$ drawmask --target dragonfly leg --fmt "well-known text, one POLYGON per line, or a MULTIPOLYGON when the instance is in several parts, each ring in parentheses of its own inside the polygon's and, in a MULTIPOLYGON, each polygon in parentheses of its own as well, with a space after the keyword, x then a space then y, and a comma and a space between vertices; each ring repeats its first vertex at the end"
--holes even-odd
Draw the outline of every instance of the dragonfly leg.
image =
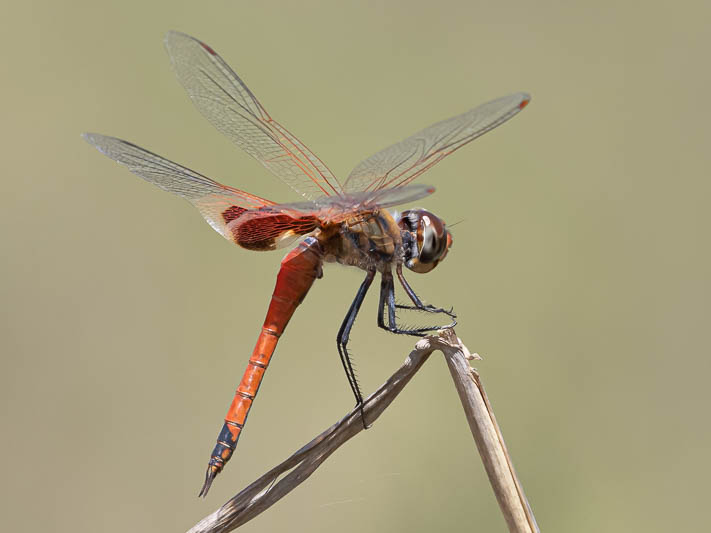
POLYGON ((423 303, 405 279, 402 270, 402 265, 398 263, 396 270, 398 278, 406 293, 415 306, 395 305, 396 308, 417 310, 434 313, 441 313, 445 314, 453 320, 448 326, 441 326, 444 328, 456 326, 456 315, 451 307, 449 310, 429 305, 423 303))
POLYGON ((387 331, 397 334, 402 334, 422 337, 431 332, 442 328, 442 326, 437 326, 414 328, 404 328, 397 325, 396 316, 396 308, 414 309, 427 311, 429 310, 411 306, 403 306, 395 304, 394 283, 391 272, 384 272, 382 276, 379 310, 378 313, 378 326, 387 331), (386 325, 384 321, 384 310, 387 306, 388 314, 388 324, 386 325))
POLYGON ((349 339, 349 335, 365 296, 376 274, 375 269, 367 272, 366 278, 361 285, 338 332, 337 339, 337 344, 340 357, 350 385, 356 400, 356 405, 360 410, 364 428, 367 429, 363 409, 363 399, 352 364, 347 350, 347 346, 349 339))
POLYGON ((394 287, 392 275, 391 271, 387 271, 382 273, 377 323, 380 328, 393 332, 397 329, 396 320, 394 298, 394 287), (386 305, 388 310, 388 324, 386 325, 384 321, 384 312, 386 305))

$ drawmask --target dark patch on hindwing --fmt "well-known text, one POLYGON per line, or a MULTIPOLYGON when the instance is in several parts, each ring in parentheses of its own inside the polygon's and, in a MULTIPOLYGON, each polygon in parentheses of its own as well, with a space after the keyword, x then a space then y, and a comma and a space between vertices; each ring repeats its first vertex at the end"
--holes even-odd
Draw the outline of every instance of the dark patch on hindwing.
POLYGON ((229 208, 222 212, 222 217, 225 223, 228 224, 243 215, 247 210, 247 209, 241 207, 235 206, 230 206, 229 208))
POLYGON ((304 216, 297 218, 281 213, 274 213, 273 215, 254 217, 236 225, 233 231, 234 241, 242 247, 253 250, 271 250, 275 248, 278 240, 287 233, 294 235, 304 235, 316 229, 319 224, 318 219, 313 216, 304 216))

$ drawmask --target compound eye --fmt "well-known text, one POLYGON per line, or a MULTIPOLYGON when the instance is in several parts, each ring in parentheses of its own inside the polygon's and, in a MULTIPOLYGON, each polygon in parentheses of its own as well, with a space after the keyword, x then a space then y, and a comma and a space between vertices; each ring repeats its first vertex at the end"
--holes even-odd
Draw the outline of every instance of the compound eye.
POLYGON ((435 215, 423 209, 405 210, 398 219, 398 224, 403 233, 404 263, 407 268, 418 273, 427 273, 434 269, 441 260, 445 257, 452 242, 451 234, 447 231, 444 222, 435 215))
POLYGON ((423 215, 421 219, 421 232, 422 240, 419 249, 419 261, 423 263, 430 263, 436 261, 442 253, 443 243, 441 237, 441 233, 428 215, 423 215))

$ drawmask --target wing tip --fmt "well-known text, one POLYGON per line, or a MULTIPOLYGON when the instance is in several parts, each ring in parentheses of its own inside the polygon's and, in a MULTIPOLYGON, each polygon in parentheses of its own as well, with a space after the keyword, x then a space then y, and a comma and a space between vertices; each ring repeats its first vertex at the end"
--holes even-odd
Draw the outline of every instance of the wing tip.
POLYGON ((164 38, 164 42, 168 47, 172 43, 174 43, 179 40, 189 40, 193 38, 182 32, 175 30, 170 30, 166 32, 164 38))
POLYGON ((99 145, 99 142, 104 136, 100 134, 89 132, 84 132, 80 135, 86 142, 98 149, 99 145))
POLYGON ((218 55, 213 48, 196 38, 185 33, 175 30, 169 30, 164 37, 164 44, 169 51, 175 47, 187 43, 193 44, 194 43, 200 45, 205 51, 214 56, 218 55))
POLYGON ((523 109, 530 103, 531 99, 531 98, 530 94, 523 92, 521 94, 520 92, 521 100, 521 101, 518 106, 519 110, 523 109))
POLYGON ((80 135, 85 141, 102 153, 108 155, 108 144, 113 141, 125 142, 117 138, 108 136, 101 134, 89 132, 85 132, 80 135))

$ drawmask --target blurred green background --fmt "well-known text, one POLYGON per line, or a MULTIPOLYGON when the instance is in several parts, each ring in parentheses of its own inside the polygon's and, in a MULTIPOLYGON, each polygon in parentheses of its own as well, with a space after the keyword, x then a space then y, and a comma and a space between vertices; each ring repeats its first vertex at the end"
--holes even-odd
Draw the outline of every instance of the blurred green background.
MULTIPOLYGON (((294 201, 294 194, 221 136, 196 112, 171 72, 161 39, 169 28, 187 32, 209 42, 246 81, 268 110, 344 177, 359 160, 427 125, 513 91, 528 90, 534 101, 522 114, 432 169, 421 180, 439 188, 423 205, 454 223, 455 244, 446 262, 429 275, 408 277, 427 301, 454 306, 460 316, 459 336, 485 359, 478 365, 526 492, 543 531, 700 531, 708 527, 709 423, 709 162, 709 2, 421 2, 404 1, 196 2, 6 2, 3 19, 2 120, 3 171, 0 402, 2 414, 0 509, 6 531, 181 531, 351 409, 353 400, 337 356, 334 336, 363 274, 353 269, 330 266, 299 309, 279 346, 236 454, 205 502, 196 497, 217 431, 258 333, 283 252, 252 253, 228 244, 189 205, 139 180, 80 140, 81 131, 96 131, 125 138, 233 186, 279 201, 294 201)), ((375 426, 342 448, 305 484, 243 531, 505 531, 442 357, 434 357, 375 426)), ((414 340, 389 335, 375 328, 377 290, 367 299, 351 340, 363 387, 369 392, 400 365, 414 340)))

